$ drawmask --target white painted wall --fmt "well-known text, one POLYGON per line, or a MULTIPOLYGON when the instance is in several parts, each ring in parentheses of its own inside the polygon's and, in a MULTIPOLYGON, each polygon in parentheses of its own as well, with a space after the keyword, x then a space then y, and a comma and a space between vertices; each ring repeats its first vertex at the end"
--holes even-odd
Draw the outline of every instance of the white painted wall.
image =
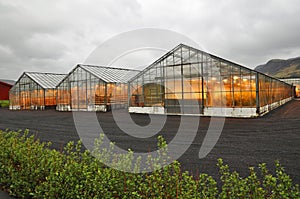
POLYGON ((291 97, 289 98, 287 98, 277 102, 272 103, 272 104, 261 107, 260 108, 260 114, 263 115, 276 108, 292 100, 293 98, 291 97))
POLYGON ((57 111, 97 111, 106 112, 107 110, 107 109, 106 105, 90 105, 86 108, 88 109, 71 109, 71 106, 69 105, 57 105, 56 108, 57 111))
POLYGON ((164 107, 129 107, 128 109, 129 113, 137 113, 152 114, 165 114, 165 110, 164 107))
POLYGON ((203 115, 206 116, 211 116, 228 117, 248 117, 246 118, 253 117, 257 117, 256 108, 236 108, 220 107, 222 108, 216 107, 206 107, 208 108, 204 108, 204 112, 203 115))
POLYGON ((71 111, 71 109, 70 105, 57 105, 56 108, 57 111, 71 111))
MULTIPOLYGON (((256 108, 205 108, 204 110, 204 114, 200 114, 206 116, 214 116, 233 117, 253 117, 257 116, 256 113, 256 108)), ((128 107, 129 113, 133 113, 152 114, 166 114, 165 111, 164 107, 128 107)), ((173 113, 169 115, 182 115, 180 114, 175 114, 173 113)), ((193 114, 188 114, 191 115, 193 114)))
MULTIPOLYGON (((249 108, 245 107, 239 108, 233 107, 235 108, 221 107, 208 107, 204 108, 203 112, 204 113, 199 116, 209 116, 230 117, 238 117, 247 118, 256 117, 260 115, 263 115, 276 108, 282 105, 291 100, 292 100, 291 96, 290 98, 285 99, 260 108, 260 114, 257 114, 257 112, 256 108, 249 108)), ((168 114, 163 107, 129 107, 128 109, 129 113, 133 113, 152 114, 168 114)), ((181 114, 177 114, 172 113, 168 115, 183 115, 181 114)), ((194 115, 192 114, 186 114, 189 115, 194 115)))
POLYGON ((14 106, 10 105, 9 108, 9 110, 20 110, 22 108, 18 105, 16 105, 14 106))

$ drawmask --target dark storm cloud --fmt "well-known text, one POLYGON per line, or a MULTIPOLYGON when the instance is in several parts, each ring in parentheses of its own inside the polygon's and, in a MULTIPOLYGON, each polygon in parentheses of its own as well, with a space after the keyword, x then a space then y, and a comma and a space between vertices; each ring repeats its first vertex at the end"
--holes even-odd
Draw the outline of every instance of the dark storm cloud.
POLYGON ((134 29, 146 27, 169 29, 185 35, 197 42, 206 51, 251 67, 263 63, 272 58, 286 58, 300 56, 300 20, 298 16, 300 9, 300 3, 296 0, 288 0, 284 1, 278 0, 263 1, 229 0, 211 1, 205 0, 201 1, 195 0, 186 1, 178 0, 169 0, 165 1, 155 0, 150 1, 136 0, 119 0, 115 1, 101 0, 82 1, 52 0, 54 1, 36 0, 20 1, 0 0, 0 78, 7 78, 16 79, 24 70, 66 73, 70 71, 75 64, 84 62, 85 58, 102 42, 117 34, 134 29))

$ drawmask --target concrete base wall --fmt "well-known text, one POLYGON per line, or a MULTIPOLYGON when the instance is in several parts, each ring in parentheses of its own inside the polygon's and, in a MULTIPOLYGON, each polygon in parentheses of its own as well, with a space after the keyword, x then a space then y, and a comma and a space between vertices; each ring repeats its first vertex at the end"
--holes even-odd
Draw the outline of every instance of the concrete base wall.
POLYGON ((15 106, 10 105, 9 108, 9 110, 21 110, 21 107, 19 105, 15 105, 15 106))
POLYGON ((259 112, 261 116, 262 115, 263 115, 276 108, 292 100, 293 98, 291 97, 289 98, 288 98, 281 100, 277 102, 275 102, 271 104, 261 107, 260 108, 259 112))
POLYGON ((205 107, 203 110, 203 114, 190 114, 170 113, 166 113, 166 110, 162 107, 129 107, 128 109, 129 113, 133 113, 152 114, 158 114, 179 115, 190 115, 207 116, 228 117, 235 117, 246 118, 257 117, 263 115, 276 108, 282 105, 291 100, 293 99, 291 97, 286 99, 273 103, 269 105, 261 107, 259 113, 257 113, 257 109, 255 108, 247 107, 239 108, 235 107, 231 108, 227 107, 205 107))
POLYGON ((107 112, 107 106, 105 105, 89 105, 87 109, 87 111, 94 111, 107 112))
POLYGON ((225 108, 219 107, 206 107, 208 108, 204 108, 204 112, 203 115, 206 116, 212 116, 229 117, 247 117, 245 118, 253 117, 257 117, 256 108, 233 108, 223 107, 225 108))
POLYGON ((57 105, 56 108, 57 111, 96 111, 107 112, 107 106, 105 105, 90 105, 86 108, 88 109, 72 109, 70 105, 57 105))
POLYGON ((111 110, 112 109, 124 109, 128 107, 126 104, 113 104, 109 105, 89 105, 88 104, 87 109, 72 109, 70 105, 57 105, 56 108, 57 111, 93 111, 106 112, 111 110))
POLYGON ((165 110, 164 107, 129 107, 128 109, 129 113, 137 113, 152 114, 165 114, 165 110))
POLYGON ((70 105, 57 105, 56 108, 57 111, 71 111, 71 109, 70 105))
POLYGON ((205 108, 203 114, 185 114, 177 113, 179 114, 173 113, 166 113, 164 108, 162 107, 129 107, 128 109, 129 113, 133 113, 152 114, 159 114, 178 115, 188 115, 207 116, 214 116, 233 117, 255 117, 256 115, 256 108, 209 108, 205 108))
MULTIPOLYGON (((44 110, 45 108, 45 106, 38 106, 32 105, 32 107, 31 105, 29 109, 26 110, 44 110)), ((9 110, 22 110, 20 105, 13 105, 15 106, 11 105, 9 106, 9 110)))

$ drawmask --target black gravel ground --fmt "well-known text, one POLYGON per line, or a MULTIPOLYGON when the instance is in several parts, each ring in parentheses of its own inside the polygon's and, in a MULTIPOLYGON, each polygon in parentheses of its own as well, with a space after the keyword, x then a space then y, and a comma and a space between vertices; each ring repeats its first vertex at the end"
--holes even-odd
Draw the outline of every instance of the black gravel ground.
MULTIPOLYGON (((300 100, 294 100, 262 117, 250 119, 234 118, 226 118, 225 124, 221 135, 217 143, 209 155, 202 159, 199 159, 198 154, 204 137, 207 131, 211 118, 209 117, 198 117, 200 124, 198 129, 198 133, 193 143, 179 160, 182 164, 183 170, 187 170, 195 176, 202 172, 207 173, 217 178, 219 173, 216 164, 218 158, 223 158, 224 162, 229 164, 232 170, 236 170, 243 176, 248 175, 248 166, 256 166, 262 162, 266 162, 272 172, 274 169, 274 160, 279 160, 295 183, 300 183, 300 100)), ((6 109, 0 109, 0 129, 28 129, 43 141, 50 141, 53 143, 52 147, 61 150, 66 143, 70 141, 75 141, 79 139, 74 123, 72 113, 70 112, 58 112, 54 110, 34 111, 10 111, 6 109)), ((130 148, 137 152, 150 151, 156 149, 156 139, 157 135, 147 139, 140 139, 129 136, 121 131, 114 121, 112 113, 97 113, 98 120, 106 135, 119 146, 125 149, 130 148)), ((181 117, 179 116, 168 116, 166 123, 163 128, 158 134, 163 135, 167 142, 172 140, 178 129, 181 117)), ((131 114, 131 118, 138 124, 142 126, 149 124, 150 120, 149 115, 131 114)), ((122 114, 126 115, 125 111, 119 111, 118 114, 122 114)), ((88 117, 92 113, 83 113, 88 117)), ((159 119, 164 116, 153 116, 159 119)), ((190 129, 186 129, 188 137, 190 129)))

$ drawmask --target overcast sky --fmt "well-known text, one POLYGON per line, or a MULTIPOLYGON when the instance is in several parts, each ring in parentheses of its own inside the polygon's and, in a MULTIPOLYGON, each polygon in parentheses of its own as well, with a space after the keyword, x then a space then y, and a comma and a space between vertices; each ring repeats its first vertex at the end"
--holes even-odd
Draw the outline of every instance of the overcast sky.
POLYGON ((23 71, 33 71, 67 73, 78 63, 83 63, 92 51, 103 42, 120 33, 141 28, 157 28, 175 31, 188 37, 196 42, 206 51, 246 66, 252 68, 273 58, 290 58, 300 56, 300 0, 271 0, 267 1, 251 0, 183 0, 93 0, 88 1, 82 0, 0 0, 0 79, 17 79, 23 71))

